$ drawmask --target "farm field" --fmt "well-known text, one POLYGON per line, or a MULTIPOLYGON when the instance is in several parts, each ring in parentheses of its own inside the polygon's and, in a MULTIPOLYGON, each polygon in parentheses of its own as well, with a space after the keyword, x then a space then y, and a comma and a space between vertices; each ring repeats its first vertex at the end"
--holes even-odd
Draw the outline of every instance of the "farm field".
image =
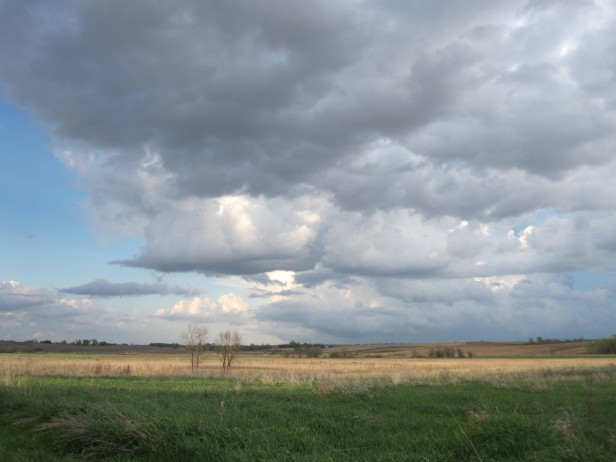
POLYGON ((511 357, 449 358, 413 358, 383 357, 323 358, 288 358, 277 355, 240 355, 234 361, 233 367, 227 372, 222 371, 219 355, 211 353, 203 356, 200 367, 195 371, 191 369, 189 355, 113 355, 15 354, 0 355, 0 377, 23 376, 83 376, 190 377, 215 378, 222 377, 246 380, 257 380, 268 383, 280 381, 292 382, 310 379, 345 381, 349 379, 380 379, 395 383, 438 379, 444 377, 454 380, 485 379, 530 375, 547 371, 569 370, 577 368, 591 369, 609 366, 616 367, 616 358, 612 356, 548 357, 528 358, 511 357))
POLYGON ((0 461, 148 460, 155 461, 296 460, 300 461, 357 460, 477 461, 616 460, 616 357, 467 358, 446 359, 369 357, 308 359, 260 355, 241 355, 227 374, 223 374, 217 356, 207 355, 202 367, 192 373, 187 355, 118 355, 0 354, 0 461))
MULTIPOLYGON (((479 356, 563 356, 580 355, 585 353, 589 341, 571 341, 556 343, 500 342, 481 342, 472 342, 417 343, 413 344, 333 345, 323 351, 327 354, 342 354, 367 356, 394 356, 415 357, 428 356, 431 350, 438 348, 450 348, 479 356)), ((115 345, 80 346, 71 344, 16 342, 0 340, 0 353, 31 353, 40 352, 53 353, 116 354, 134 354, 175 355, 184 353, 182 348, 161 347, 144 345, 115 345)), ((285 349, 278 349, 278 353, 285 353, 285 349)), ((290 348, 286 352, 293 352, 290 348)))

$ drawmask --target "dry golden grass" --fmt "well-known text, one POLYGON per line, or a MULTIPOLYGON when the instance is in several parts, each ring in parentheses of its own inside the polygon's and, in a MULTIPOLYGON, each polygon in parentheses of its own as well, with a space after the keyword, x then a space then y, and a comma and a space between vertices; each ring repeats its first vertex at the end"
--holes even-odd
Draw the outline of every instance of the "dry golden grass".
POLYGON ((616 357, 541 358, 489 358, 457 359, 395 358, 350 358, 342 359, 320 358, 316 359, 300 358, 289 358, 261 355, 246 355, 237 357, 231 370, 227 374, 223 372, 220 359, 214 355, 207 355, 197 371, 191 371, 189 356, 177 355, 159 357, 151 355, 110 356, 98 356, 78 355, 72 356, 49 354, 36 355, 26 354, 0 355, 0 380, 10 380, 20 376, 99 376, 230 377, 238 379, 257 380, 268 383, 279 382, 293 382, 318 379, 323 387, 350 380, 375 379, 396 383, 411 381, 454 381, 475 379, 506 382, 520 378, 533 378, 550 377, 556 372, 568 371, 568 376, 576 375, 576 371, 616 366, 616 357))

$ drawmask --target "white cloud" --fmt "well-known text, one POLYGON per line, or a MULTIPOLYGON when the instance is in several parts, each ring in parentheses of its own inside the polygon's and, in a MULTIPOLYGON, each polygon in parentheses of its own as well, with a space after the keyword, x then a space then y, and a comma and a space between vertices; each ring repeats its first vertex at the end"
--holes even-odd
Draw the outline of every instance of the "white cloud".
POLYGON ((308 268, 314 258, 310 250, 319 229, 319 220, 315 218, 323 206, 323 200, 311 197, 300 197, 292 201, 279 199, 251 198, 247 196, 226 196, 216 199, 184 199, 175 202, 160 212, 146 229, 148 244, 136 259, 118 262, 128 266, 142 266, 161 271, 197 271, 205 273, 249 274, 277 270, 295 270, 308 268))
POLYGON ((227 293, 214 300, 204 297, 195 297, 188 299, 183 299, 176 303, 170 308, 159 308, 154 316, 170 320, 188 320, 192 319, 204 322, 227 322, 236 323, 249 320, 250 317, 249 306, 242 298, 232 293, 227 293))

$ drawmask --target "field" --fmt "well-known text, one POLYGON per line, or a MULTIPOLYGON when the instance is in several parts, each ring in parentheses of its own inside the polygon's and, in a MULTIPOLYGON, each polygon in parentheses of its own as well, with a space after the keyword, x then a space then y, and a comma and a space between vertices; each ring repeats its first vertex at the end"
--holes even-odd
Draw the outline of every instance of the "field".
MULTIPOLYGON (((402 344, 348 345, 334 345, 324 350, 325 356, 332 353, 367 356, 406 356, 414 357, 428 356, 430 350, 440 347, 445 347, 473 354, 477 356, 563 356, 580 355, 585 353, 588 342, 583 341, 552 343, 504 342, 482 342, 453 342, 436 344, 432 343, 402 344)), ((141 345, 129 345, 81 346, 69 344, 58 344, 0 341, 0 353, 30 353, 37 352, 54 353, 121 354, 151 354, 158 355, 163 354, 172 355, 183 354, 182 348, 160 347, 141 345)), ((279 349, 278 353, 285 353, 285 349, 279 349)))
POLYGON ((611 356, 579 357, 518 357, 442 358, 438 359, 385 357, 356 357, 339 359, 327 358, 289 358, 271 355, 242 355, 235 359, 233 367, 228 373, 223 372, 218 355, 210 354, 205 355, 198 370, 191 370, 189 357, 185 355, 110 355, 22 354, 0 355, 0 377, 25 376, 109 376, 229 378, 260 381, 266 383, 281 381, 292 383, 315 379, 322 381, 342 381, 365 379, 376 379, 396 383, 411 381, 430 381, 445 377, 451 380, 489 380, 525 376, 534 376, 551 370, 555 371, 598 368, 616 365, 616 358, 611 356))
POLYGON ((239 355, 229 373, 223 373, 217 356, 208 354, 199 370, 192 372, 187 356, 179 354, 131 354, 99 355, 38 353, 0 355, 0 461, 146 460, 157 461, 225 460, 336 461, 340 460, 505 461, 611 461, 616 460, 616 357, 577 356, 523 357, 486 357, 443 359, 413 358, 408 351, 373 351, 384 346, 361 347, 368 356, 310 359, 268 355, 239 355))

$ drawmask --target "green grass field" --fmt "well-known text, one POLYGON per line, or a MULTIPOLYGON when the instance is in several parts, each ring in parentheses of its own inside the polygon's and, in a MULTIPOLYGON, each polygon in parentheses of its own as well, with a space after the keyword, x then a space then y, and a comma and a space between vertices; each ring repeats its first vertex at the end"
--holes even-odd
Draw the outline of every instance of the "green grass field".
POLYGON ((157 461, 250 461, 254 460, 339 461, 373 460, 394 461, 616 461, 616 370, 612 367, 582 374, 546 371, 539 380, 468 381, 453 383, 443 379, 430 382, 393 384, 389 382, 351 380, 333 385, 315 379, 296 383, 206 378, 78 377, 4 377, 0 384, 0 461, 142 460, 157 461))

